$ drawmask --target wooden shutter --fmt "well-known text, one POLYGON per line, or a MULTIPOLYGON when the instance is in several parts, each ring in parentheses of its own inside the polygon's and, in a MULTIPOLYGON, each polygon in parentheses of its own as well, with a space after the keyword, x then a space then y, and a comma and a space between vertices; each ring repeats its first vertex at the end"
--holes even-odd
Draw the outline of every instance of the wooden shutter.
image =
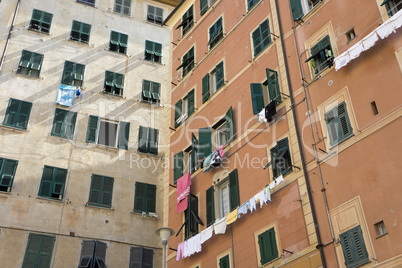
POLYGON ((300 0, 290 0, 290 1, 292 12, 293 17, 294 21, 298 20, 302 18, 304 14, 302 9, 301 2, 300 0))
POLYGON ((18 120, 16 123, 16 127, 24 129, 28 128, 27 127, 28 122, 32 105, 32 103, 23 101, 20 101, 19 114, 19 116, 17 116, 18 120))
POLYGON ((356 267, 365 263, 369 262, 368 255, 364 240, 362 233, 361 226, 359 225, 341 234, 340 235, 340 240, 342 247, 346 267, 356 267))
POLYGON ((86 268, 90 267, 89 265, 94 262, 93 258, 95 247, 95 242, 94 240, 88 241, 89 240, 84 240, 82 243, 82 247, 80 260, 78 268, 86 268))
POLYGON ((153 250, 144 248, 143 250, 142 259, 142 267, 145 268, 152 268, 153 266, 153 250))
POLYGON ((75 63, 74 66, 75 67, 74 74, 74 80, 80 81, 82 85, 83 78, 85 67, 86 66, 81 64, 75 63))
POLYGON ((252 35, 253 39, 254 51, 254 56, 257 56, 262 50, 262 39, 260 29, 260 27, 254 31, 252 35))
POLYGON ((43 12, 42 22, 41 24, 42 28, 41 26, 41 31, 44 32, 49 33, 51 24, 52 18, 53 15, 49 13, 43 12))
POLYGON ((156 186, 151 184, 147 184, 146 195, 147 200, 146 201, 146 212, 155 212, 156 204, 156 186))
POLYGON ((279 176, 279 171, 277 162, 278 152, 278 146, 276 145, 270 149, 271 159, 272 166, 273 176, 274 179, 279 176))
POLYGON ((217 90, 221 88, 225 83, 224 78, 224 70, 223 61, 216 66, 216 88, 217 90))
POLYGON ((113 87, 114 85, 114 73, 109 71, 106 71, 105 74, 105 89, 107 85, 107 87, 113 87))
POLYGON ((13 126, 14 126, 14 120, 15 118, 16 120, 19 109, 20 102, 19 100, 11 99, 10 98, 3 123, 4 125, 13 126))
POLYGON ((193 89, 188 93, 187 97, 188 96, 187 98, 188 102, 187 101, 188 105, 188 110, 187 108, 188 112, 188 118, 194 111, 194 107, 195 109, 194 104, 195 104, 194 101, 194 89, 193 89))
POLYGON ((138 151, 146 153, 148 152, 148 128, 146 127, 140 126, 139 130, 138 141, 138 151))
POLYGON ((106 243, 98 241, 96 241, 95 254, 94 254, 96 265, 93 267, 104 267, 106 268, 105 260, 107 245, 106 243))
POLYGON ((30 64, 31 59, 31 55, 34 53, 24 50, 23 49, 22 54, 20 61, 19 66, 24 68, 28 68, 30 64))
POLYGON ((232 211, 238 207, 240 203, 239 194, 238 177, 238 173, 237 169, 234 169, 229 175, 229 182, 230 202, 230 210, 232 211))
MULTIPOLYGON (((40 71, 42 63, 43 57, 43 55, 42 54, 32 53, 34 54, 33 57, 31 67, 33 70, 40 71)), ((39 72, 37 76, 38 78, 39 76, 39 72)))
POLYGON ((229 255, 227 255, 223 257, 219 260, 219 268, 230 268, 229 255))
POLYGON ((182 175, 183 177, 183 153, 182 151, 174 155, 174 183, 175 185, 177 181, 182 175))
POLYGON ((176 129, 181 123, 182 122, 177 123, 177 120, 181 117, 182 111, 182 100, 180 99, 175 105, 175 120, 174 124, 176 129))
POLYGON ((209 99, 210 95, 210 88, 209 77, 209 73, 208 73, 203 77, 202 82, 202 97, 203 103, 204 103, 209 99))
POLYGON ((152 82, 151 85, 152 99, 157 102, 159 102, 160 98, 160 83, 158 83, 152 82))
POLYGON ((122 121, 120 122, 119 133, 118 148, 126 150, 128 150, 129 135, 130 129, 130 122, 124 122, 122 121))
POLYGON ((91 25, 83 23, 82 22, 81 29, 82 29, 81 32, 81 40, 79 41, 86 43, 90 42, 89 41, 89 38, 91 29, 91 25))
POLYGON ((276 71, 272 70, 267 68, 266 71, 268 85, 269 95, 270 101, 275 100, 277 104, 281 102, 281 96, 279 86, 278 75, 276 71))
POLYGON ((190 167, 191 173, 195 172, 198 168, 198 141, 193 133, 192 134, 192 140, 191 163, 191 169, 190 167))
POLYGON ((351 126, 347 111, 346 103, 343 102, 325 114, 325 118, 329 137, 331 146, 334 146, 353 135, 353 130, 351 126))
POLYGON ((253 114, 257 114, 264 108, 264 104, 263 91, 262 84, 256 83, 252 83, 251 85, 250 83, 251 92, 252 104, 253 110, 253 114))
POLYGON ((53 175, 54 169, 53 167, 45 166, 44 167, 41 181, 41 185, 39 191, 39 196, 50 197, 52 197, 53 187, 53 175))
POLYGON ((199 159, 202 159, 206 157, 211 154, 211 128, 207 127, 209 128, 203 128, 199 129, 199 159))
POLYGON ((141 268, 142 266, 142 248, 138 247, 131 247, 130 252, 130 268, 141 268))
POLYGON ((116 72, 115 77, 115 87, 121 90, 119 94, 120 95, 122 95, 122 91, 124 87, 124 75, 120 74, 117 74, 116 72))
POLYGON ((264 48, 270 44, 271 42, 271 37, 270 32, 269 23, 268 19, 266 20, 260 24, 261 36, 261 40, 263 47, 264 48))
POLYGON ((40 247, 39 262, 39 266, 37 267, 43 268, 50 267, 51 259, 55 238, 56 237, 42 235, 41 248, 40 247))
POLYGON ((98 126, 99 118, 100 117, 91 115, 89 116, 87 134, 86 141, 89 143, 96 143, 97 136, 98 132, 98 126))
POLYGON ((119 43, 120 47, 122 47, 125 49, 121 50, 120 51, 120 52, 125 54, 126 53, 126 49, 128 44, 128 35, 120 33, 120 38, 119 43))
POLYGON ((23 268, 28 267, 35 267, 35 265, 39 265, 37 263, 38 256, 39 256, 41 240, 41 235, 35 234, 30 233, 28 239, 27 247, 26 250, 23 264, 22 266, 23 268))
POLYGON ((208 9, 208 0, 200 0, 200 12, 201 16, 206 13, 206 12, 208 9))
POLYGON ((212 225, 215 221, 215 217, 214 192, 214 188, 212 185, 206 192, 206 208, 207 226, 208 226, 212 225))
POLYGON ((275 231, 273 227, 267 231, 268 245, 269 248, 268 253, 268 261, 271 261, 277 258, 278 256, 278 251, 276 242, 275 231))
POLYGON ((149 128, 149 134, 148 138, 149 142, 148 149, 149 147, 149 153, 152 154, 157 155, 158 153, 158 138, 159 130, 157 129, 149 128))
POLYGON ((73 138, 75 127, 76 120, 77 116, 77 112, 74 112, 68 111, 65 113, 64 124, 64 137, 69 139, 73 139, 73 138))
POLYGON ((113 188, 114 179, 110 177, 103 177, 102 198, 102 202, 101 204, 107 207, 111 207, 112 200, 113 188))
POLYGON ((57 136, 63 137, 64 135, 64 123, 67 111, 57 108, 56 107, 52 130, 51 134, 57 136))
POLYGON ((91 183, 90 192, 89 203, 96 204, 102 203, 101 202, 102 195, 103 181, 103 177, 98 175, 94 175, 93 174, 91 183))
MULTIPOLYGON (((154 43, 154 51, 155 55, 161 57, 162 55, 162 45, 159 43, 154 43)), ((159 62, 161 61, 156 61, 159 62)))
POLYGON ((277 167, 280 171, 282 175, 286 175, 288 173, 292 170, 292 165, 289 147, 288 137, 277 142, 277 148, 278 152, 276 156, 276 160, 275 162, 280 164, 277 167))
POLYGON ((146 193, 147 187, 145 183, 136 182, 135 189, 135 195, 134 208, 134 212, 135 212, 142 213, 140 212, 146 211, 146 193))
POLYGON ((262 265, 267 264, 265 263, 269 262, 269 256, 268 258, 269 252, 269 245, 267 231, 259 235, 258 236, 258 241, 260 253, 260 261, 262 265))
POLYGON ((15 173, 18 163, 19 162, 15 160, 5 159, 0 158, 0 186, 5 187, 11 187, 12 185, 15 173))
POLYGON ((330 145, 333 146, 337 144, 338 144, 339 140, 338 130, 337 115, 337 110, 333 109, 331 110, 325 114, 325 119, 327 127, 329 139, 330 139, 330 145))
POLYGON ((110 40, 110 50, 115 50, 117 47, 119 43, 119 33, 114 31, 111 31, 110 40))
POLYGON ((232 107, 230 107, 228 111, 227 110, 225 118, 226 122, 226 127, 227 143, 229 143, 233 140, 234 132, 234 127, 233 114, 232 107))
POLYGON ((337 108, 337 110, 339 125, 338 129, 340 133, 341 141, 347 138, 353 134, 353 130, 350 123, 349 117, 347 112, 346 103, 344 102, 340 104, 339 104, 337 108))
POLYGON ((74 77, 73 78, 74 68, 74 63, 69 61, 65 61, 65 62, 62 79, 61 83, 67 85, 72 85, 74 77))
POLYGON ((143 80, 142 92, 143 100, 147 100, 151 99, 151 82, 146 80, 143 80))
POLYGON ((56 168, 55 167, 53 177, 54 175, 54 182, 52 192, 53 195, 56 195, 56 199, 58 194, 60 196, 63 196, 64 192, 65 183, 67 175, 67 171, 66 169, 56 168))

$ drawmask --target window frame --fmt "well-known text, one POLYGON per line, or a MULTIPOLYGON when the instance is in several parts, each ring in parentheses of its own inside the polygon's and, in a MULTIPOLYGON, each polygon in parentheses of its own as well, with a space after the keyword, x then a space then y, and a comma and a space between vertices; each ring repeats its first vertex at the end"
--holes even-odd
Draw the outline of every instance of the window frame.
POLYGON ((20 61, 18 66, 17 73, 28 76, 38 78, 40 77, 40 72, 42 67, 44 55, 38 53, 25 50, 23 50, 22 53, 20 61), (25 71, 26 69, 26 74, 23 70, 25 71), (37 71, 37 76, 36 74, 37 71))
POLYGON ((109 47, 109 51, 125 55, 127 55, 128 43, 128 34, 123 33, 111 30, 110 34, 109 47))
POLYGON ((163 8, 158 7, 150 5, 147 5, 147 21, 153 23, 160 25, 164 24, 163 23, 163 8), (158 11, 161 11, 160 14, 158 14, 158 11), (153 8, 153 12, 149 12, 152 11, 152 7, 153 8), (159 21, 158 19, 159 16, 159 21))
POLYGON ((194 69, 195 65, 195 59, 194 46, 186 52, 183 56, 182 59, 182 63, 176 70, 176 71, 182 68, 182 77, 184 77, 194 69))
POLYGON ((188 199, 187 198, 188 203, 187 208, 184 212, 184 221, 177 233, 176 236, 184 229, 184 239, 186 240, 190 238, 199 233, 199 225, 205 226, 204 225, 198 214, 199 212, 199 203, 198 198, 197 196, 190 193, 188 199))
POLYGON ((73 19, 70 35, 70 40, 86 44, 90 43, 89 42, 90 34, 91 30, 91 26, 92 25, 88 24, 74 20, 73 19), (73 37, 73 33, 77 33, 75 34, 79 37, 77 38, 73 37), (84 28, 87 28, 88 31, 86 32, 85 33, 84 28), (83 36, 87 36, 86 39, 86 41, 83 37, 83 36), (76 27, 73 26, 76 25, 76 27))
POLYGON ((209 50, 211 50, 224 38, 223 27, 223 20, 222 15, 220 18, 216 20, 214 24, 209 28, 208 33, 208 46, 209 50))
POLYGON ((107 247, 107 243, 95 240, 82 240, 82 245, 80 259, 78 266, 78 268, 85 268, 92 267, 92 263, 97 263, 98 267, 106 267, 105 260, 107 247), (100 265, 103 264, 103 266, 100 265))
POLYGON ((203 16, 209 9, 217 0, 201 0, 200 3, 200 15, 203 16))
POLYGON ((111 208, 112 206, 113 193, 114 179, 113 177, 103 176, 105 175, 92 174, 89 194, 88 205, 92 206, 108 208, 111 208), (94 185, 97 182, 93 180, 95 176, 100 177, 100 186, 99 184, 100 189, 94 189, 94 185), (110 182, 111 180, 111 189, 104 189, 105 187, 105 179, 106 179, 110 182), (110 202, 105 202, 105 194, 110 194, 110 202), (92 200, 96 198, 94 198, 94 192, 95 192, 98 191, 98 196, 97 200, 92 200))
POLYGON ((120 0, 122 1, 121 4, 117 4, 117 0, 115 0, 114 5, 113 11, 119 14, 127 16, 131 16, 131 0, 120 0), (116 6, 120 6, 120 11, 117 10, 116 6), (126 8, 128 8, 128 13, 125 12, 126 8), (128 2, 128 6, 124 4, 127 2, 128 2))
POLYGON ((38 196, 45 198, 60 200, 62 200, 64 196, 66 179, 67 178, 68 170, 66 169, 55 167, 45 165, 43 169, 38 196), (50 170, 48 171, 51 172, 51 178, 47 178, 45 177, 46 173, 46 170, 50 170), (49 184, 49 188, 46 194, 46 189, 44 185, 47 184, 45 183, 49 184), (58 178, 59 174, 60 171, 61 173, 62 178, 58 178), (56 190, 56 187, 59 187, 59 190, 56 190))
POLYGON ((366 263, 370 262, 369 255, 365 244, 363 235, 362 230, 360 224, 340 234, 339 235, 340 242, 345 262, 346 268, 352 268, 360 266, 366 263), (362 255, 359 254, 360 251, 362 255))
POLYGON ((308 5, 308 1, 307 0, 290 0, 291 7, 293 19, 295 21, 297 21, 301 19, 310 13, 322 0, 312 0, 316 2, 312 5, 314 6, 306 6, 308 5))
POLYGON ((324 114, 324 118, 327 129, 329 143, 332 148, 338 145, 344 141, 348 139, 354 135, 352 125, 350 120, 347 106, 345 100, 324 114), (333 130, 337 131, 336 138, 334 136, 333 130), (345 111, 339 115, 339 110, 345 111), (334 122, 330 121, 333 118, 334 122), (345 126, 348 129, 344 129, 345 126), (330 115, 332 112, 333 116, 330 115))
POLYGON ((130 250, 130 267, 143 267, 152 268, 153 266, 153 258, 154 252, 152 249, 148 249, 141 247, 131 247, 130 250), (141 251, 136 253, 135 251, 141 251), (134 265, 138 265, 139 266, 134 266, 134 265))
POLYGON ((77 116, 77 112, 56 108, 55 110, 55 114, 51 132, 51 136, 55 136, 68 139, 73 139, 74 135, 76 120, 77 116), (63 113, 63 117, 62 120, 57 120, 57 117, 58 113, 63 113), (56 124, 60 124, 60 133, 56 133, 56 128, 57 130, 56 124), (71 135, 67 135, 67 129, 70 125, 71 129, 71 135), (68 119, 72 119, 69 122, 68 119))
POLYGON ((76 2, 84 4, 90 6, 95 7, 95 0, 76 0, 76 2))
POLYGON ((3 123, 3 125, 10 127, 15 128, 26 130, 27 128, 32 107, 32 103, 24 101, 11 98, 10 98, 3 123), (26 108, 28 108, 28 112, 24 114, 25 113, 21 113, 22 105, 24 105, 22 104, 30 106, 26 108), (17 102, 18 104, 17 111, 12 111, 12 102, 17 102), (21 116, 25 116, 26 119, 24 121, 22 126, 19 125, 21 117, 21 116), (8 123, 10 116, 12 116, 12 123, 8 123))
POLYGON ((53 14, 46 12, 41 10, 33 9, 32 15, 28 29, 34 31, 46 34, 49 34, 51 26, 53 14), (45 16, 48 17, 45 21, 45 16), (48 25, 48 28, 44 27, 48 25))
POLYGON ((11 192, 16 170, 18 165, 18 160, 9 159, 5 158, 0 158, 0 192, 11 192), (11 167, 10 166, 7 168, 12 168, 12 170, 7 171, 6 172, 8 163, 10 163, 11 167), (5 178, 9 180, 8 184, 5 183, 5 178))
POLYGON ((61 80, 61 84, 74 86, 79 87, 81 87, 83 83, 84 74, 85 70, 85 65, 69 61, 65 61, 64 67, 61 80))
POLYGON ((310 69, 313 76, 317 76, 328 68, 329 68, 329 64, 331 59, 333 60, 334 56, 330 38, 329 34, 328 34, 319 40, 315 45, 311 47, 310 51, 310 55, 312 55, 304 62, 309 62, 310 69), (326 52, 326 50, 330 51, 331 55, 332 56, 326 56, 325 50, 326 52))
POLYGON ((280 175, 285 176, 292 172, 293 170, 292 159, 292 155, 290 150, 289 141, 288 137, 287 137, 277 141, 276 145, 271 147, 270 149, 270 153, 271 161, 270 161, 273 179, 273 180, 280 176, 280 175), (285 165, 287 168, 282 170, 282 165, 283 167, 282 161, 286 160, 279 160, 285 158, 283 157, 287 157, 287 160, 288 160, 285 165), (278 165, 276 164, 278 161, 278 165), (277 157, 280 156, 282 157, 277 157))
POLYGON ((186 35, 185 34, 189 32, 194 25, 194 5, 192 5, 184 14, 182 17, 182 22, 175 28, 177 29, 181 27, 182 27, 182 37, 186 35))
POLYGON ((271 36, 271 32, 269 20, 268 18, 262 22, 251 34, 253 42, 253 50, 254 58, 261 54, 264 50, 266 48, 272 43, 271 36), (263 28, 266 23, 266 30, 263 28), (265 40, 268 39, 267 43, 265 40))
POLYGON ((398 11, 402 9, 402 4, 399 0, 399 2, 398 6, 395 2, 395 0, 385 0, 379 5, 381 6, 385 5, 387 12, 389 17, 391 17, 397 13, 398 11), (399 10, 398 8, 399 6, 399 10))
POLYGON ((144 60, 162 64, 162 44, 158 43, 153 41, 145 40, 145 53, 144 60), (157 46, 158 48, 158 49, 156 48, 157 46), (160 50, 159 48, 160 46, 160 50))
POLYGON ((144 212, 148 214, 151 212, 151 213, 155 213, 156 211, 156 194, 157 186, 152 184, 145 183, 139 182, 137 181, 135 185, 134 210, 133 208, 134 213, 142 213, 144 212), (152 208, 150 210, 149 205, 149 201, 154 202, 151 204, 152 208), (142 197, 142 209, 140 205, 140 200, 142 197), (141 186, 143 191, 141 194, 141 186))
POLYGON ((159 83, 148 80, 143 79, 142 86, 142 90, 141 99, 142 101, 147 103, 159 105, 160 103, 161 95, 160 90, 161 92, 161 84, 159 83), (149 86, 145 85, 149 84, 149 86), (146 88, 148 87, 149 89, 146 88))
POLYGON ((214 69, 213 69, 202 78, 202 100, 204 104, 208 99, 209 99, 225 85, 225 73, 224 60, 222 60, 216 65, 214 69))
POLYGON ((279 258, 278 245, 276 240, 276 236, 275 227, 271 227, 271 228, 259 234, 257 237, 258 244, 260 252, 260 261, 261 265, 265 265, 279 258), (263 242, 268 241, 265 243, 263 242))
POLYGON ((122 97, 123 97, 124 89, 124 85, 125 75, 123 74, 117 73, 110 71, 106 70, 108 71, 105 71, 105 76, 104 87, 102 93, 115 96, 122 97), (116 82, 119 80, 120 84, 116 82), (110 87, 110 92, 109 90, 110 87), (115 93, 118 92, 117 94, 115 93))
POLYGON ((138 147, 137 151, 139 152, 148 154, 153 155, 158 155, 158 146, 159 130, 157 129, 152 128, 148 127, 140 126, 139 130, 138 141, 138 147), (154 143, 155 148, 153 148, 157 152, 151 152, 152 148, 150 148, 152 147, 151 143, 154 143), (143 131, 147 131, 146 138, 147 139, 142 139, 142 135, 146 133, 143 131), (145 150, 140 147, 142 147, 145 142, 145 150), (154 133, 151 132, 153 131, 154 133), (151 137, 154 136, 156 137, 151 137))

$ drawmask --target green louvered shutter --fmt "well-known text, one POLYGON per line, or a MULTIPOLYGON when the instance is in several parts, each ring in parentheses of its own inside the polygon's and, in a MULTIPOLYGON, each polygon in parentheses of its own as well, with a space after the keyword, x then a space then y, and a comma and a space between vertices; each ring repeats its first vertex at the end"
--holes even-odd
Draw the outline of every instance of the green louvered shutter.
POLYGON ((65 183, 67 175, 67 169, 55 168, 54 173, 54 183, 53 188, 52 190, 54 195, 64 196, 64 191, 65 183))
POLYGON ((37 260, 39 256, 41 241, 41 235, 35 234, 30 233, 28 239, 27 247, 26 250, 23 264, 22 266, 23 268, 34 267, 37 265, 37 260))
POLYGON ((43 268, 51 267, 50 266, 52 253, 55 240, 55 237, 51 236, 44 236, 43 234, 42 238, 40 251, 39 256, 40 254, 39 265, 38 267, 43 268))
POLYGON ((145 183, 136 182, 135 189, 135 195, 134 208, 134 212, 136 212, 140 213, 144 211, 145 211, 146 203, 146 192, 147 188, 145 183))
POLYGON ((253 39, 254 52, 254 56, 257 56, 262 50, 262 41, 261 36, 260 27, 254 31, 252 35, 253 39))
POLYGON ((79 265, 78 267, 81 268, 87 268, 90 263, 92 262, 94 253, 95 245, 96 241, 92 240, 84 240, 82 243, 81 253, 79 265))
POLYGON ((153 250, 149 249, 143 248, 142 259, 142 267, 145 268, 152 268, 153 266, 153 250))
POLYGON ((225 83, 224 76, 224 70, 223 61, 216 66, 216 85, 218 91, 225 83))
POLYGON ((114 85, 114 73, 109 71, 106 71, 105 74, 105 88, 106 86, 110 87, 113 87, 114 85))
POLYGON ((268 243, 268 261, 271 261, 277 258, 278 258, 278 251, 276 242, 275 231, 273 227, 266 232, 267 233, 268 243))
POLYGON ((206 157, 211 154, 211 128, 207 127, 209 128, 203 128, 199 129, 199 159, 202 159, 206 157))
POLYGON ((205 75, 202 80, 202 98, 204 104, 209 98, 210 96, 210 88, 209 77, 209 73, 205 75))
POLYGON ((351 126, 345 102, 342 103, 325 114, 325 118, 329 137, 331 146, 334 146, 353 135, 353 130, 351 126))
POLYGON ((143 100, 147 100, 147 102, 150 98, 151 100, 151 82, 146 80, 143 80, 143 85, 142 90, 143 100))
POLYGON ((276 71, 272 70, 267 68, 266 71, 267 79, 268 83, 269 97, 271 101, 274 100, 275 100, 277 104, 281 102, 281 96, 280 92, 279 87, 278 75, 276 71))
POLYGON ((120 40, 119 42, 120 48, 119 52, 125 54, 126 54, 128 41, 128 35, 120 33, 120 40))
POLYGON ((298 20, 303 17, 303 12, 300 0, 290 0, 290 1, 292 12, 293 17, 294 21, 298 20))
POLYGON ((148 135, 149 143, 148 147, 149 149, 149 153, 152 154, 157 155, 158 153, 158 140, 159 130, 157 129, 149 128, 149 137, 148 135))
POLYGON ((41 31, 44 32, 49 33, 52 20, 52 17, 53 15, 49 13, 43 12, 43 16, 41 26, 42 24, 41 31))
POLYGON ((135 268, 142 267, 142 254, 143 248, 137 247, 131 247, 130 252, 130 268, 135 268))
POLYGON ((353 134, 353 130, 351 126, 351 125, 347 111, 346 104, 345 102, 344 102, 339 105, 338 104, 337 110, 339 126, 338 128, 339 132, 339 136, 340 136, 342 141, 346 139, 352 135, 353 134))
POLYGON ((148 147, 148 128, 146 127, 140 126, 139 130, 138 141, 138 151, 145 153, 148 153, 149 148, 148 147))
POLYGON ((152 99, 157 102, 161 101, 160 100, 160 85, 161 87, 160 83, 158 83, 152 82, 151 85, 152 99))
POLYGON ((74 80, 81 82, 79 84, 80 87, 82 84, 84 74, 85 66, 86 65, 79 64, 75 64, 74 80))
POLYGON ((263 91, 262 84, 256 83, 252 83, 251 85, 250 83, 251 92, 252 104, 253 110, 253 114, 257 114, 264 108, 264 104, 263 91))
POLYGON ((39 190, 39 196, 50 197, 52 197, 53 176, 54 168, 47 166, 45 166, 43 172, 40 189, 39 190))
POLYGON ((174 155, 174 183, 175 185, 177 181, 182 175, 183 177, 183 153, 182 151, 174 155))
POLYGON ((236 169, 229 174, 229 182, 230 202, 230 210, 232 211, 238 207, 240 203, 239 195, 238 176, 238 170, 236 169))
POLYGON ((64 132, 65 138, 72 139, 74 134, 76 120, 77 116, 77 112, 66 111, 68 112, 65 114, 64 123, 64 132))
MULTIPOLYGON (((34 54, 31 67, 33 70, 40 71, 43 59, 44 56, 41 54, 34 53, 34 54)), ((39 72, 37 76, 38 78, 39 76, 39 72)))
POLYGON ((177 128, 181 123, 182 122, 178 123, 177 124, 177 120, 181 117, 182 111, 182 100, 180 99, 175 105, 175 128, 177 128))
POLYGON ((110 50, 116 50, 117 47, 119 43, 119 33, 114 31, 111 31, 110 40, 110 50))
POLYGON ((341 234, 340 235, 340 240, 344 257, 346 267, 356 267, 365 263, 369 262, 368 255, 364 240, 362 233, 361 226, 359 225, 341 234))
POLYGON ((198 141, 193 133, 192 134, 192 140, 191 163, 191 173, 195 172, 197 170, 198 166, 198 141))
POLYGON ((82 22, 81 38, 81 42, 87 43, 89 42, 89 38, 91 29, 91 25, 83 23, 82 22))
POLYGON ((225 118, 226 120, 226 128, 227 142, 229 143, 233 140, 234 132, 234 127, 233 114, 232 107, 230 107, 226 114, 225 118))
POLYGON ((122 122, 124 121, 120 122, 119 134, 118 147, 118 148, 126 150, 128 150, 129 133, 130 129, 130 123, 128 122, 122 122))
POLYGON ((194 103, 194 89, 192 89, 188 94, 188 99, 187 97, 188 103, 188 117, 192 114, 193 114, 195 106, 194 103))
POLYGON ((93 175, 92 177, 90 191, 89 203, 92 204, 99 204, 101 201, 102 191, 103 181, 103 177, 98 175, 93 175))
POLYGON ((66 61, 64 67, 64 69, 61 83, 67 85, 72 85, 74 77, 74 63, 72 62, 66 61))
POLYGON ((260 261, 262 265, 263 265, 269 262, 269 256, 268 258, 269 252, 269 245, 267 231, 259 235, 258 236, 258 241, 260 253, 260 261))
POLYGON ((325 114, 325 119, 328 132, 328 134, 330 141, 330 145, 333 146, 339 143, 338 127, 337 116, 337 110, 333 109, 331 110, 325 114))
POLYGON ((273 178, 277 178, 279 175, 280 170, 278 169, 277 162, 278 150, 278 146, 276 145, 270 149, 271 159, 273 175, 273 178))
POLYGON ((9 102, 6 112, 6 114, 3 123, 4 125, 13 126, 15 125, 14 120, 18 119, 17 118, 18 113, 20 104, 21 101, 13 99, 10 99, 9 102))
POLYGON ((107 207, 111 207, 112 200, 113 188, 114 179, 110 177, 103 177, 103 182, 102 201, 102 205, 106 206, 107 207))
POLYGON ((28 102, 21 101, 20 103, 19 116, 17 117, 18 119, 16 123, 16 127, 23 129, 26 129, 27 127, 28 122, 32 105, 32 103, 28 102))
POLYGON ((292 165, 289 147, 288 137, 277 142, 277 148, 278 152, 277 157, 278 155, 281 159, 281 163, 279 165, 281 174, 284 175, 285 175, 291 171, 292 169, 292 165))
POLYGON ((5 159, 0 158, 0 186, 5 187, 12 187, 12 185, 15 173, 18 163, 19 162, 15 160, 5 159))
POLYGON ((146 212, 155 212, 156 202, 156 186, 151 184, 147 184, 147 192, 146 199, 147 197, 146 208, 146 212))
POLYGON ((56 108, 54 120, 51 134, 55 136, 63 137, 64 136, 64 132, 63 127, 64 129, 64 123, 66 115, 68 111, 57 108, 56 108))
POLYGON ((269 26, 269 22, 268 19, 266 20, 260 24, 261 33, 262 41, 263 48, 267 47, 271 42, 271 38, 269 26))
POLYGON ((98 130, 98 124, 99 118, 100 117, 91 115, 89 116, 87 134, 86 141, 89 143, 96 143, 97 134, 98 130))
POLYGON ((200 0, 200 12, 201 16, 206 13, 206 12, 208 9, 208 0, 200 0))
POLYGON ((31 59, 31 55, 34 53, 24 50, 23 49, 22 54, 20 61, 19 66, 24 68, 28 68, 30 64, 31 59))
POLYGON ((208 226, 212 225, 215 221, 215 217, 214 192, 214 188, 212 185, 206 192, 206 208, 207 226, 208 226))
POLYGON ((219 268, 230 268, 229 255, 227 255, 223 257, 219 260, 219 268))

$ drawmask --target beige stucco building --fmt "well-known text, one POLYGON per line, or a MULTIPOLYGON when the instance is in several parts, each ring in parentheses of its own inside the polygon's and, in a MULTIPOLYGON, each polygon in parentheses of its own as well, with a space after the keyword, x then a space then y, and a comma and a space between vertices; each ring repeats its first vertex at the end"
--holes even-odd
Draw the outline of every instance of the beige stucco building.
POLYGON ((55 2, 48 0, 22 1, 0 1, 0 49, 2 53, 0 75, 0 260, 1 267, 104 267, 127 267, 133 263, 150 264, 160 268, 162 260, 162 246, 154 231, 163 225, 162 175, 165 163, 165 132, 169 121, 167 85, 168 81, 169 29, 161 25, 163 20, 172 10, 177 1, 64 0, 55 2), (75 89, 70 86, 80 86, 81 96, 75 89))

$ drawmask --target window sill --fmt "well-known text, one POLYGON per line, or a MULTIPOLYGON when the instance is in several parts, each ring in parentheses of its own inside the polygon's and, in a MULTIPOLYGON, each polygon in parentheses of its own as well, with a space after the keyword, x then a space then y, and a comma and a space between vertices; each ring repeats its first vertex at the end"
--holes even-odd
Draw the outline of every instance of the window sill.
POLYGON ((37 77, 28 75, 22 74, 17 71, 15 71, 16 75, 21 76, 28 79, 37 80, 43 80, 43 77, 39 77, 41 76, 37 77))
MULTIPOLYGON (((137 216, 139 216, 145 219, 147 218, 151 218, 156 220, 159 218, 154 216, 149 215, 148 211, 147 213, 146 211, 145 216, 143 216, 142 212, 140 212, 130 211, 131 214, 137 216)), ((156 213, 154 214, 158 216, 156 213)))
POLYGON ((50 36, 50 33, 43 32, 39 30, 33 29, 28 26, 27 30, 33 32, 40 34, 42 34, 50 36))
POLYGON ((98 209, 103 209, 111 211, 114 211, 114 208, 102 206, 101 205, 91 204, 86 203, 85 206, 89 208, 98 209))
POLYGON ((163 107, 160 103, 161 102, 158 103, 154 102, 141 99, 140 101, 143 103, 149 104, 154 106, 163 107))
POLYGON ((93 48, 94 46, 95 45, 90 45, 89 42, 87 43, 76 40, 71 39, 71 37, 67 38, 65 40, 75 44, 80 45, 86 47, 93 48))
POLYGON ((4 194, 5 195, 13 195, 11 192, 11 190, 7 192, 5 191, 0 191, 0 195, 4 194))
POLYGON ((353 132, 352 134, 351 134, 343 139, 344 140, 340 141, 336 144, 330 147, 329 150, 332 150, 337 147, 344 142, 350 138, 354 136, 355 136, 353 132))
POLYGON ((64 203, 63 199, 58 199, 49 197, 37 196, 36 198, 40 200, 49 201, 51 201, 59 203, 64 203))
POLYGON ((75 139, 71 138, 71 139, 66 137, 58 136, 51 133, 49 133, 49 136, 51 136, 59 139, 63 141, 72 141, 75 139))
POLYGON ((76 3, 86 6, 87 6, 91 7, 96 8, 95 5, 95 4, 90 3, 86 3, 78 1, 76 1, 76 3))
MULTIPOLYGON (((107 11, 116 15, 120 15, 119 16, 124 18, 133 19, 133 17, 131 17, 131 14, 125 14, 118 12, 113 9, 114 10, 110 9, 107 11)), ((131 13, 131 10, 130 11, 131 13)))
POLYGON ((388 232, 385 233, 381 235, 376 236, 376 239, 380 238, 384 236, 388 235, 388 232))
POLYGON ((146 20, 145 20, 142 22, 156 26, 164 27, 163 23, 158 23, 146 20))
POLYGON ((104 91, 103 91, 98 92, 104 95, 107 95, 115 98, 118 99, 123 100, 121 99, 125 99, 127 98, 120 95, 117 95, 109 93, 104 91))
POLYGON ((1 123, 0 127, 11 130, 17 132, 21 132, 21 133, 25 132, 29 132, 30 131, 26 129, 16 128, 18 127, 9 126, 2 124, 1 123))
POLYGON ((156 62, 151 60, 146 60, 148 59, 143 58, 143 61, 148 62, 151 64, 155 64, 163 66, 166 65, 160 62, 156 62))
POLYGON ((103 149, 103 150, 107 150, 117 152, 119 151, 119 148, 105 145, 100 144, 96 144, 96 148, 103 149))
POLYGON ((115 51, 108 49, 110 48, 105 48, 105 51, 109 52, 113 54, 118 55, 122 57, 130 58, 131 56, 131 55, 123 53, 122 53, 115 51))
POLYGON ((163 159, 163 156, 161 156, 153 154, 142 152, 137 149, 137 154, 149 157, 152 156, 150 157, 154 157, 158 158, 163 159))

